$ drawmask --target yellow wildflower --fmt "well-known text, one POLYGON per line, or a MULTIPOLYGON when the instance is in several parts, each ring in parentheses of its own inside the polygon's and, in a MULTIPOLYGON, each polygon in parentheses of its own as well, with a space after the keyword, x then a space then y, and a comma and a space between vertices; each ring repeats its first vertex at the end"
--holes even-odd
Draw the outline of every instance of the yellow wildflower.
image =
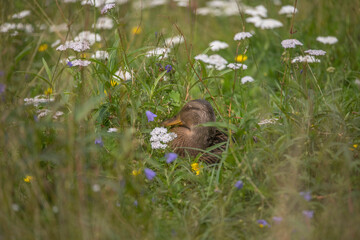
POLYGON ((39 52, 43 52, 47 50, 48 46, 47 44, 41 44, 38 49, 39 52))
POLYGON ((88 56, 87 53, 81 53, 80 56, 82 58, 86 58, 88 56))
POLYGON ((139 168, 138 170, 134 170, 132 171, 132 175, 135 176, 139 175, 141 172, 139 168))
POLYGON ((262 228, 265 226, 263 224, 259 224, 259 227, 262 228))
POLYGON ((135 27, 134 26, 131 30, 131 32, 133 35, 137 35, 141 33, 142 32, 142 28, 139 26, 135 27))
POLYGON ((28 175, 24 178, 24 182, 28 182, 26 183, 32 182, 30 181, 34 178, 32 176, 28 175))
POLYGON ((353 147, 356 149, 358 146, 358 144, 354 144, 353 147))
POLYGON ((108 95, 106 90, 104 89, 105 96, 106 95, 108 95))
POLYGON ((49 89, 45 90, 44 94, 47 95, 51 95, 53 91, 52 88, 47 88, 49 89))
POLYGON ((112 87, 114 87, 118 85, 119 83, 117 81, 113 80, 111 80, 110 83, 112 87))
POLYGON ((201 174, 200 173, 201 168, 200 167, 198 163, 195 163, 191 164, 192 171, 193 170, 196 174, 197 175, 201 174))
POLYGON ((239 54, 241 55, 236 56, 235 61, 238 62, 242 63, 243 62, 247 60, 249 58, 245 55, 239 54))

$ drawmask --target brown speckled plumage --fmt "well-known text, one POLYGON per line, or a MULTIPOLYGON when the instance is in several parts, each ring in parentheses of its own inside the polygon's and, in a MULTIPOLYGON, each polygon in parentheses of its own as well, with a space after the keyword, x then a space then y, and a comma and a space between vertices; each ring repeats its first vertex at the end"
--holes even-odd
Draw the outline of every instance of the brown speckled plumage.
POLYGON ((214 127, 197 126, 200 124, 208 122, 216 122, 214 111, 210 103, 205 100, 197 99, 198 100, 193 100, 187 103, 176 116, 163 122, 163 126, 168 126, 179 125, 170 130, 178 135, 169 145, 175 150, 173 151, 183 157, 188 154, 194 157, 201 153, 200 160, 207 163, 214 163, 219 162, 221 153, 225 150, 226 145, 224 142, 228 139, 227 135, 218 130, 214 127), (212 150, 208 153, 204 153, 206 149, 220 143, 224 143, 224 144, 219 147, 212 150))

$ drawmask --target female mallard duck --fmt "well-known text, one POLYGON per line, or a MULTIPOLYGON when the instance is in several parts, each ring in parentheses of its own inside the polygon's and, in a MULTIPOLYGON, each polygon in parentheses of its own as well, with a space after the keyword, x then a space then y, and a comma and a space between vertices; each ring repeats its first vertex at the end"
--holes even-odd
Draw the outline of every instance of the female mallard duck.
POLYGON ((219 156, 225 149, 226 144, 224 144, 219 147, 214 149, 209 152, 205 152, 206 149, 219 143, 226 142, 228 138, 227 135, 221 132, 214 127, 197 126, 207 122, 216 122, 214 111, 210 103, 205 100, 197 99, 189 102, 184 106, 176 116, 163 122, 163 126, 169 126, 178 125, 170 130, 178 135, 169 145, 174 149, 174 152, 183 157, 185 157, 186 153, 194 157, 200 153, 202 153, 200 160, 207 163, 214 163, 219 162, 220 158, 219 156))

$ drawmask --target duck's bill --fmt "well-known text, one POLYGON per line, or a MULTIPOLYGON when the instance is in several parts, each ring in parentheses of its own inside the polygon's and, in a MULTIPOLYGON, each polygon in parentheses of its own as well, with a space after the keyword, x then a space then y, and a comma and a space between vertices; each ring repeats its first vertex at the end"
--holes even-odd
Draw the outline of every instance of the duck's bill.
POLYGON ((181 125, 183 125, 183 122, 181 120, 179 115, 176 116, 163 122, 162 125, 165 126, 181 125))

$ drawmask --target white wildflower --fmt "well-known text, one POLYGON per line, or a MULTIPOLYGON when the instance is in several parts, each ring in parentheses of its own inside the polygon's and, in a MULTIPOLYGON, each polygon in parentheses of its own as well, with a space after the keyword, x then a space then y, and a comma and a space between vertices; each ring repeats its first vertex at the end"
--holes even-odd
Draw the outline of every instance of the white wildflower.
POLYGON ((224 58, 217 54, 216 54, 209 56, 205 55, 207 54, 201 54, 196 56, 195 55, 195 60, 199 60, 204 62, 205 63, 210 64, 206 67, 210 68, 214 68, 218 70, 222 70, 226 68, 226 64, 229 63, 224 58))
POLYGON ((243 76, 245 77, 241 78, 241 83, 244 84, 248 82, 252 82, 255 80, 250 76, 243 76))
POLYGON ((270 119, 266 119, 262 120, 257 124, 260 125, 273 124, 280 119, 276 118, 272 118, 270 119))
POLYGON ((110 133, 116 132, 119 130, 116 128, 109 128, 107 132, 110 133))
POLYGON ((320 36, 316 38, 316 40, 322 43, 327 44, 334 44, 338 42, 338 39, 337 38, 333 36, 329 36, 325 37, 320 36))
POLYGON ((31 11, 29 10, 26 10, 22 11, 18 13, 13 15, 12 18, 13 19, 21 19, 26 17, 30 15, 31 13, 31 11))
POLYGON ((26 98, 24 99, 25 105, 32 105, 37 106, 42 103, 54 102, 54 98, 49 98, 48 96, 44 95, 39 95, 33 98, 26 98))
POLYGON ((326 51, 320 50, 314 50, 308 49, 310 50, 303 51, 306 53, 313 56, 318 56, 325 55, 326 53, 326 51))
POLYGON ((132 78, 132 77, 131 73, 127 72, 128 71, 123 71, 120 67, 118 71, 114 73, 114 75, 122 80, 127 81, 127 80, 131 80, 132 78))
POLYGON ((152 148, 153 149, 165 149, 167 146, 166 142, 167 143, 175 139, 177 136, 176 134, 171 132, 169 133, 167 133, 167 129, 163 127, 155 127, 150 134, 151 136, 150 140, 152 148))
POLYGON ((316 63, 320 62, 320 60, 315 58, 314 56, 306 55, 304 56, 299 56, 294 58, 291 62, 292 63, 301 62, 312 63, 316 63))
POLYGON ((253 35, 249 32, 240 32, 236 34, 235 33, 234 39, 235 41, 239 41, 244 39, 247 38, 251 38, 253 35))
POLYGON ((38 114, 37 117, 38 119, 42 118, 46 116, 50 113, 51 113, 51 110, 45 109, 40 109, 39 111, 38 109, 36 113, 38 114))
POLYGON ((209 57, 207 56, 209 55, 204 54, 200 54, 194 57, 195 60, 206 62, 204 63, 208 62, 209 57))
POLYGON ((279 14, 287 14, 285 15, 290 16, 294 13, 297 13, 298 11, 298 9, 293 7, 294 6, 288 5, 284 6, 281 6, 283 7, 279 10, 279 14))
POLYGON ((258 16, 255 16, 247 18, 244 20, 249 23, 252 23, 256 25, 260 24, 262 22, 262 18, 258 16))
POLYGON ((213 41, 208 45, 210 46, 212 51, 219 51, 221 49, 225 49, 229 47, 229 46, 226 42, 222 42, 217 40, 213 41))
POLYGON ((90 46, 97 42, 101 41, 101 36, 98 34, 93 33, 89 31, 82 31, 76 36, 74 40, 77 41, 85 41, 89 42, 90 46))
POLYGON ((54 115, 53 114, 53 119, 58 119, 58 117, 62 116, 64 113, 61 111, 56 111, 54 115))
POLYGON ((71 65, 74 66, 83 66, 83 67, 87 66, 91 64, 91 61, 85 60, 78 59, 71 61, 71 65))
POLYGON ((227 65, 227 67, 232 69, 234 70, 242 68, 244 70, 246 70, 248 68, 247 65, 239 63, 231 63, 227 65))
POLYGON ((169 47, 173 47, 178 44, 180 44, 184 42, 184 39, 182 35, 177 35, 179 36, 172 37, 165 39, 165 45, 169 47))
POLYGON ((295 48, 297 44, 298 45, 302 46, 303 44, 299 41, 296 39, 285 39, 287 40, 283 40, 281 43, 282 47, 283 45, 283 48, 287 49, 288 48, 295 48))
POLYGON ((254 8, 249 8, 245 10, 245 14, 247 14, 253 16, 258 16, 267 17, 267 9, 262 5, 260 5, 254 8))
POLYGON ((113 25, 114 27, 113 20, 111 18, 107 17, 99 17, 95 25, 93 23, 92 27, 94 28, 95 27, 98 29, 112 29, 113 25))
POLYGON ((18 212, 20 209, 19 205, 15 203, 14 202, 11 206, 11 208, 14 210, 12 211, 18 212))
POLYGON ((89 43, 86 41, 66 41, 65 44, 61 45, 55 49, 59 51, 64 51, 69 48, 75 50, 73 51, 81 52, 90 49, 89 43))
POLYGON ((99 60, 105 60, 109 58, 109 53, 105 51, 97 50, 99 51, 94 52, 96 53, 91 56, 91 57, 99 60))
POLYGON ((283 25, 280 21, 273 19, 262 19, 261 22, 255 23, 255 27, 258 27, 262 29, 272 29, 280 27, 284 26, 283 25))
POLYGON ((99 184, 93 184, 92 187, 92 191, 94 192, 98 192, 102 189, 101 188, 99 184))
POLYGON ((170 49, 168 48, 157 48, 152 50, 151 50, 147 52, 146 57, 159 56, 163 56, 165 58, 169 57, 168 56, 169 51, 170 53, 170 49))
POLYGON ((354 83, 359 87, 360 87, 360 80, 359 79, 355 79, 354 83))
POLYGON ((106 13, 110 10, 115 7, 115 4, 113 3, 108 3, 110 4, 106 4, 103 8, 102 7, 101 14, 105 14, 106 13))

